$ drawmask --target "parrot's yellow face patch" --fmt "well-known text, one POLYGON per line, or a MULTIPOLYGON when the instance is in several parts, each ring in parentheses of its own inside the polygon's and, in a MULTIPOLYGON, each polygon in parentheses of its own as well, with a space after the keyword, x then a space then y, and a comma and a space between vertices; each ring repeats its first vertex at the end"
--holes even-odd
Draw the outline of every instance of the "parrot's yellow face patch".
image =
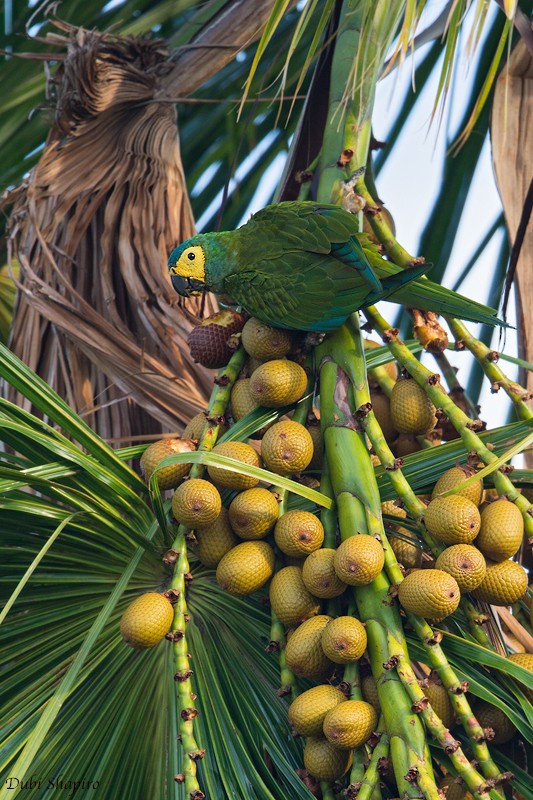
POLYGON ((197 245, 189 247, 185 249, 176 263, 169 268, 170 275, 176 275, 200 281, 205 283, 205 255, 202 247, 197 245))

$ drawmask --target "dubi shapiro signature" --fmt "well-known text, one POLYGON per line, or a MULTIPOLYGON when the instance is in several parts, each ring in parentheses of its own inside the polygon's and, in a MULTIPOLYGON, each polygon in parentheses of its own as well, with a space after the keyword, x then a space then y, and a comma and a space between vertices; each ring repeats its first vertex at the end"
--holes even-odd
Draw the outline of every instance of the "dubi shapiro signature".
POLYGON ((56 790, 67 793, 62 795, 63 800, 70 800, 83 790, 93 791, 98 789, 100 784, 100 780, 69 780, 61 778, 54 778, 50 777, 45 779, 38 778, 32 775, 30 778, 9 777, 5 779, 5 785, 8 790, 56 790))

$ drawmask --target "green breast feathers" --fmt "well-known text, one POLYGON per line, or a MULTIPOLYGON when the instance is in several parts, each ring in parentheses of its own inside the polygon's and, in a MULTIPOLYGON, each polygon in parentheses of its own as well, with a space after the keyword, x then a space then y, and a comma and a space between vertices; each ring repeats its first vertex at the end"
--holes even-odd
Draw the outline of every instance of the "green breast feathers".
POLYGON ((500 324, 495 311, 421 277, 427 266, 418 266, 404 270, 382 258, 366 237, 358 234, 358 219, 338 206, 306 202, 285 202, 269 206, 252 216, 247 223, 235 231, 199 234, 190 238, 171 253, 168 266, 172 285, 179 294, 186 297, 207 290, 230 296, 236 305, 241 306, 251 315, 275 327, 312 331, 327 331, 340 327, 351 313, 385 298, 408 306, 493 325, 500 324))

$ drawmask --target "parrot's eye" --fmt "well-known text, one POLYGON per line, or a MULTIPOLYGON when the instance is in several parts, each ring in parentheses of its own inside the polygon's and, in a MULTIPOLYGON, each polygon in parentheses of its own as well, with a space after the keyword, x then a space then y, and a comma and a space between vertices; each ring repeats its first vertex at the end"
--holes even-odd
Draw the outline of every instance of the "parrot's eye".
POLYGON ((179 275, 199 281, 205 282, 205 254, 201 245, 193 245, 184 249, 176 263, 171 267, 171 274, 179 275))
POLYGON ((189 252, 187 258, 192 261, 195 260, 195 253, 191 252, 189 252))

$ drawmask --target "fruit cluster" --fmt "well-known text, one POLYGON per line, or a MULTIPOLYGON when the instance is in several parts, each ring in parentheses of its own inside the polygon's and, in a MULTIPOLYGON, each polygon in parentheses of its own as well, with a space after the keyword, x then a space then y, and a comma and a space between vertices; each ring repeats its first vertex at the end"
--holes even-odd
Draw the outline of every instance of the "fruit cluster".
MULTIPOLYGON (((355 616, 351 587, 369 587, 383 572, 387 552, 379 536, 362 533, 331 542, 315 509, 287 508, 286 492, 276 489, 276 476, 290 476, 311 486, 318 486, 324 448, 318 409, 313 408, 301 337, 269 327, 256 319, 224 312, 205 322, 191 335, 195 358, 207 366, 222 366, 241 343, 247 357, 238 377, 228 391, 229 403, 225 420, 216 419, 219 439, 234 424, 261 409, 278 410, 277 417, 241 442, 228 438, 212 446, 211 454, 231 459, 241 470, 207 460, 206 472, 189 473, 190 463, 156 468, 170 454, 194 452, 213 422, 203 412, 192 419, 180 439, 165 439, 146 448, 140 462, 147 482, 155 472, 160 490, 173 490, 171 508, 174 519, 190 532, 190 550, 205 567, 216 570, 216 580, 225 591, 238 596, 251 595, 269 583, 269 599, 274 618, 285 630, 280 642, 286 666, 292 675, 318 684, 296 696, 295 686, 288 714, 294 733, 307 739, 303 755, 306 772, 316 780, 332 781, 345 775, 354 756, 382 726, 378 685, 368 669, 367 626, 355 616), (264 468, 273 476, 271 482, 258 479, 249 468, 264 468), (299 410, 285 412, 304 398, 299 410)), ((523 596, 527 588, 527 573, 513 558, 523 542, 523 515, 512 502, 487 496, 472 467, 456 466, 443 473, 436 483, 422 519, 428 536, 424 542, 414 531, 421 521, 410 519, 400 500, 381 503, 391 547, 404 576, 393 589, 404 612, 436 624, 455 612, 463 595, 495 605, 510 605, 523 596)), ((395 363, 369 372, 372 406, 384 435, 398 455, 419 447, 418 437, 428 435, 438 422, 434 404, 412 378, 399 376, 395 363)), ((154 645, 168 632, 172 618, 172 597, 149 592, 136 600, 123 616, 121 628, 125 642, 139 648, 154 645)), ((449 694, 428 665, 418 661, 418 688, 447 730, 456 723, 456 713, 449 694)), ((474 708, 482 727, 495 729, 495 742, 508 741, 517 729, 496 707, 479 701, 474 708)), ((533 656, 516 654, 516 662, 533 672, 533 656)))

